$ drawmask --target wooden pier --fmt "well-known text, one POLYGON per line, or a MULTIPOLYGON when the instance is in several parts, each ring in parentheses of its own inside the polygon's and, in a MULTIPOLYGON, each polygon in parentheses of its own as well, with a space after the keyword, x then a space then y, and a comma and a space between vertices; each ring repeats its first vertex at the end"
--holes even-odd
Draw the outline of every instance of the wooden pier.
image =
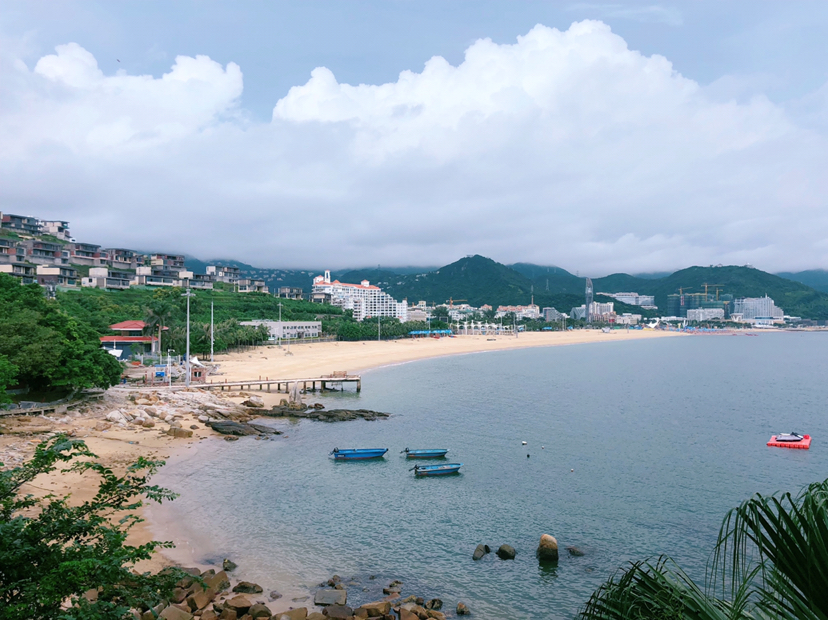
POLYGON ((355 384, 356 392, 361 392, 361 376, 335 372, 330 375, 315 378, 281 379, 260 378, 252 380, 237 380, 211 381, 204 383, 192 383, 191 387, 211 390, 215 389, 223 391, 228 390, 244 390, 251 391, 258 387, 259 391, 274 392, 282 392, 286 393, 290 390, 290 386, 295 383, 305 392, 329 389, 329 385, 337 385, 343 388, 345 384, 355 384))

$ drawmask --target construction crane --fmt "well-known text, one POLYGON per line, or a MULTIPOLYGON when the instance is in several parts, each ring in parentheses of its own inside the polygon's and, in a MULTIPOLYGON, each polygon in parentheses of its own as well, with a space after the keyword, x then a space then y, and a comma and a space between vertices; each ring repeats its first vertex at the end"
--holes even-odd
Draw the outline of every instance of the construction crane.
POLYGON ((719 291, 726 286, 722 284, 710 284, 705 282, 700 285, 704 286, 705 292, 705 296, 709 295, 708 294, 708 287, 713 287, 716 291, 716 299, 718 302, 719 295, 719 291))
POLYGON ((451 298, 444 303, 449 303, 449 308, 453 308, 454 301, 455 302, 466 302, 469 300, 465 299, 461 299, 455 300, 451 298))

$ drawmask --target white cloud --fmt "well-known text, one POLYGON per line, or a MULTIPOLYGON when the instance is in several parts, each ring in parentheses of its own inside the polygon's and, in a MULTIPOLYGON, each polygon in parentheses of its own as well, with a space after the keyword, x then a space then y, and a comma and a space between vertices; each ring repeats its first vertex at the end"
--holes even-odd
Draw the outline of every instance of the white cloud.
POLYGON ((75 236, 108 245, 187 252, 203 257, 233 257, 263 266, 436 264, 477 252, 505 262, 521 260, 558 264, 585 273, 660 270, 692 264, 747 262, 770 269, 824 266, 828 259, 828 217, 824 210, 826 144, 821 123, 800 127, 790 114, 761 95, 729 101, 677 73, 666 58, 635 53, 602 22, 583 21, 564 31, 537 26, 511 46, 477 40, 458 67, 434 56, 420 72, 404 71, 396 82, 379 85, 343 85, 323 66, 275 104, 271 123, 252 123, 241 108, 242 73, 233 62, 224 67, 206 57, 178 57, 170 72, 160 77, 102 74, 93 56, 77 44, 62 45, 30 70, 12 58, 0 59, 13 78, 0 83, 0 210, 70 219, 75 236))

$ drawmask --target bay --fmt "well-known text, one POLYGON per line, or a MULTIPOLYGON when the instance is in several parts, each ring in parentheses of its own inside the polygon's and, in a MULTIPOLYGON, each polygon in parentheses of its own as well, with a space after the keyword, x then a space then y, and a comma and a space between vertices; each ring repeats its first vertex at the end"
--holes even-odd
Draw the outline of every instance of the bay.
POLYGON ((152 514, 169 528, 192 559, 206 564, 231 556, 240 566, 239 576, 286 592, 308 588, 335 573, 356 577, 360 585, 349 587, 350 603, 378 598, 380 587, 393 578, 404 581, 403 592, 440 597, 451 607, 465 601, 477 618, 571 618, 601 583, 626 562, 668 554, 693 577, 701 581, 725 512, 756 492, 794 491, 828 476, 825 403, 826 335, 817 333, 776 333, 757 336, 698 336, 505 351, 440 358, 365 372, 362 394, 345 393, 308 398, 331 407, 367 408, 393 413, 387 421, 333 423, 268 421, 290 435, 273 441, 204 442, 192 456, 165 466, 157 481, 181 493, 181 498, 152 514), (464 463, 460 476, 415 479, 400 451, 404 448, 450 448, 448 461, 464 463), (382 462, 336 463, 327 455, 335 447, 388 447, 382 462), (764 445, 772 433, 795 430, 815 436, 811 451, 774 449, 764 445), (533 554, 543 533, 555 535, 563 550, 557 566, 541 566, 533 554), (470 558, 477 543, 514 546, 516 560, 501 561, 492 553, 476 563, 470 558), (576 544, 586 555, 572 558, 563 549, 576 544))

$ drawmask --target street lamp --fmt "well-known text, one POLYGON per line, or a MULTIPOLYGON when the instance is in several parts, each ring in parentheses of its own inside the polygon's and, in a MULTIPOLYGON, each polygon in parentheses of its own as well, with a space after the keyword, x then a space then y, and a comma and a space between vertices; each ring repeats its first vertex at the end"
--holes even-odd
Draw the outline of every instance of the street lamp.
POLYGON ((185 384, 189 389, 191 378, 190 344, 190 298, 194 294, 190 292, 189 285, 189 279, 187 279, 187 283, 186 292, 182 296, 186 298, 187 302, 186 317, 187 315, 186 332, 186 371, 185 384))
POLYGON ((282 307, 282 303, 280 302, 277 304, 279 308, 279 318, 278 341, 278 347, 281 348, 281 341, 283 328, 282 323, 282 313, 281 315, 282 307))
POLYGON ((171 358, 170 353, 173 349, 168 349, 168 355, 167 370, 168 382, 170 389, 171 387, 172 380, 171 375, 171 358))

